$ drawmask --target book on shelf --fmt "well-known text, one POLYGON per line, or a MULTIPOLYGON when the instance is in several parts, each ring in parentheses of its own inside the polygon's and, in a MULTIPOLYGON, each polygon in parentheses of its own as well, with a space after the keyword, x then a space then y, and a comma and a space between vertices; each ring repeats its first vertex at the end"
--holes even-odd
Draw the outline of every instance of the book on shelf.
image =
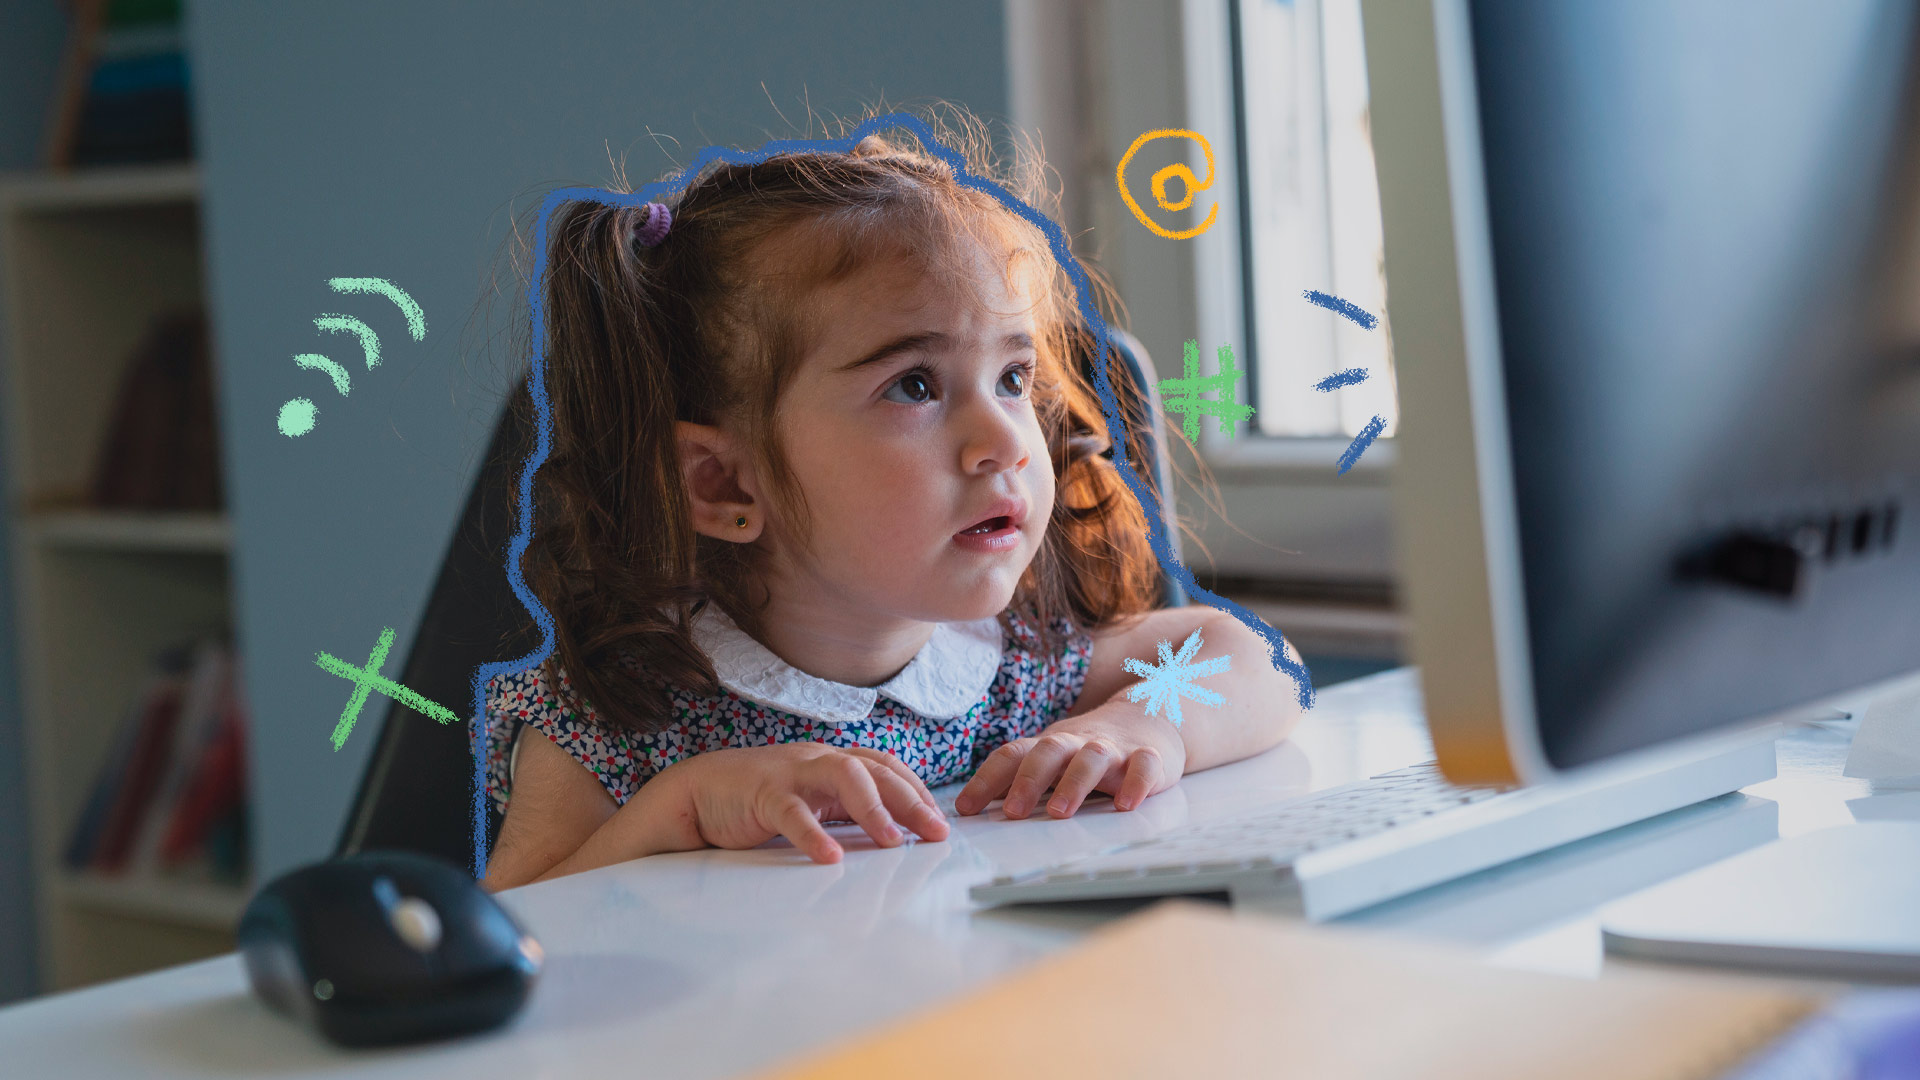
MULTIPOLYGON (((218 727, 194 766, 192 776, 169 814, 159 850, 160 865, 171 870, 188 859, 198 844, 208 843, 212 833, 235 822, 244 826, 245 716, 234 680, 229 677, 220 707, 218 727)), ((208 849, 217 870, 234 859, 224 858, 217 843, 208 849)))
POLYGON ((68 0, 71 25, 60 90, 55 96, 55 114, 49 128, 48 161, 52 168, 189 159, 193 153, 189 102, 189 60, 182 29, 181 0, 68 0))
POLYGON ((170 749, 184 691, 183 679, 176 677, 161 681, 148 696, 139 716, 139 729, 126 768, 115 785, 111 805, 89 859, 91 867, 113 874, 124 870, 131 851, 134 834, 152 799, 159 779, 159 772, 170 749))
POLYGON ((128 871, 149 876, 160 869, 161 846, 173 812, 220 731, 228 676, 228 654, 224 646, 208 638, 195 644, 191 670, 182 693, 178 719, 168 754, 160 768, 152 805, 155 809, 140 818, 131 845, 127 866, 128 871))
POLYGON ((247 720, 237 681, 237 662, 225 644, 209 640, 163 651, 157 671, 131 706, 70 836, 65 857, 68 867, 111 875, 166 876, 203 857, 211 877, 237 883, 246 877, 245 745, 247 720))
POLYGON ((155 510, 218 510, 222 501, 213 387, 205 310, 195 307, 157 314, 128 360, 91 482, 90 503, 103 508, 155 510))
POLYGON ((95 852, 100 849, 109 818, 116 816, 123 782, 143 744, 154 737, 149 729, 159 722, 158 713, 166 696, 178 694, 181 675, 185 668, 186 653, 174 648, 161 653, 156 672, 149 677, 124 714, 120 728, 108 751, 71 834, 65 857, 68 866, 76 870, 85 869, 92 863, 95 852))

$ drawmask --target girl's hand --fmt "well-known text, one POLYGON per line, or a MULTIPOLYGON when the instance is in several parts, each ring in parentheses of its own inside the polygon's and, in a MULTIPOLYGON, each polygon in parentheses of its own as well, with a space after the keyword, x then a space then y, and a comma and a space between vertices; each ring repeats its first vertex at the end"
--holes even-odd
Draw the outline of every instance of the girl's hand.
POLYGON ((736 849, 753 848, 777 835, 820 864, 838 863, 844 849, 823 829, 823 820, 853 820, 881 847, 894 847, 905 840, 897 821, 925 840, 945 840, 950 828, 925 784, 897 758, 886 752, 863 748, 840 748, 809 742, 717 750, 687 758, 663 770, 652 782, 668 780, 681 791, 687 824, 707 846, 736 849))
POLYGON ((1133 810, 1147 797, 1171 787, 1185 772, 1185 746, 1177 729, 1163 717, 1146 717, 1136 704, 1110 702, 1091 711, 1053 723, 1039 736, 1014 740, 994 750, 955 799, 955 809, 963 816, 981 812, 995 798, 1005 795, 1003 810, 1008 818, 1025 818, 1051 786, 1055 792, 1046 809, 1056 819, 1071 817, 1094 789, 1114 795, 1116 810, 1133 810))

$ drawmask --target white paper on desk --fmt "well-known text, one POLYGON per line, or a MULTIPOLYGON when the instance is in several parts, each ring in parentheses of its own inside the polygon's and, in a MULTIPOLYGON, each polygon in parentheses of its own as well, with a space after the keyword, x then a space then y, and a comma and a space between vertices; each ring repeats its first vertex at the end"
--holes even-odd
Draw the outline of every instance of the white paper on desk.
POLYGON ((1866 707, 1853 740, 1843 772, 1845 776, 1875 780, 1920 779, 1920 685, 1877 698, 1866 707))

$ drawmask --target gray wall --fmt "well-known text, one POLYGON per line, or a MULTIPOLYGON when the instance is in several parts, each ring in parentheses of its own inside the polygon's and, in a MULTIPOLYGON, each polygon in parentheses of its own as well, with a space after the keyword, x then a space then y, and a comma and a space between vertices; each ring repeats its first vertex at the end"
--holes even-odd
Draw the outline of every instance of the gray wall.
MULTIPOLYGON (((30 996, 36 989, 33 904, 23 734, 21 728, 9 544, 10 528, 0 522, 0 1003, 30 996)), ((58 0, 6 0, 0 6, 0 134, 0 170, 28 169, 41 164, 43 140, 64 43, 66 22, 58 0)), ((7 471, 0 461, 0 507, 12 507, 12 493, 4 490, 7 471)), ((5 433, 0 431, 0 448, 6 445, 5 433)))
POLYGON ((257 733, 251 750, 256 862, 262 878, 329 853, 376 734, 383 703, 373 700, 338 754, 327 738, 348 696, 348 684, 314 665, 320 649, 362 663, 383 625, 399 631, 386 672, 398 670, 515 361, 492 336, 505 328, 514 286, 509 279, 491 315, 474 312, 515 213, 527 212, 552 185, 608 182, 610 152, 637 187, 709 143, 754 147, 770 136, 799 135, 775 111, 851 113, 881 97, 895 105, 942 97, 996 119, 1007 111, 1000 0, 677 3, 339 1, 265 5, 245 0, 194 0, 188 13, 209 236, 209 290, 216 325, 230 500, 236 534, 237 626, 257 733), (427 340, 414 344, 385 299, 334 295, 324 283, 330 275, 381 275, 409 290, 427 312, 427 340), (322 312, 354 312, 382 333, 384 365, 367 372, 347 337, 317 335, 310 320, 322 312), (278 405, 299 394, 319 404, 317 428, 293 440, 275 430, 278 405), (296 369, 292 355, 316 350, 349 364, 353 390, 344 400, 321 373, 296 369))

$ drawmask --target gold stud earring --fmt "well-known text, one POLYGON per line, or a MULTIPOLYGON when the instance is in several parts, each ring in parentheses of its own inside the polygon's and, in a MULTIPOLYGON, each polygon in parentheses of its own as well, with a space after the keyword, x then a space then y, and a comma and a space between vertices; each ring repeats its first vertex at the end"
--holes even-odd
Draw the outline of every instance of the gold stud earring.
POLYGON ((735 523, 736 527, 744 529, 748 524, 748 519, 745 515, 736 516, 735 523))

